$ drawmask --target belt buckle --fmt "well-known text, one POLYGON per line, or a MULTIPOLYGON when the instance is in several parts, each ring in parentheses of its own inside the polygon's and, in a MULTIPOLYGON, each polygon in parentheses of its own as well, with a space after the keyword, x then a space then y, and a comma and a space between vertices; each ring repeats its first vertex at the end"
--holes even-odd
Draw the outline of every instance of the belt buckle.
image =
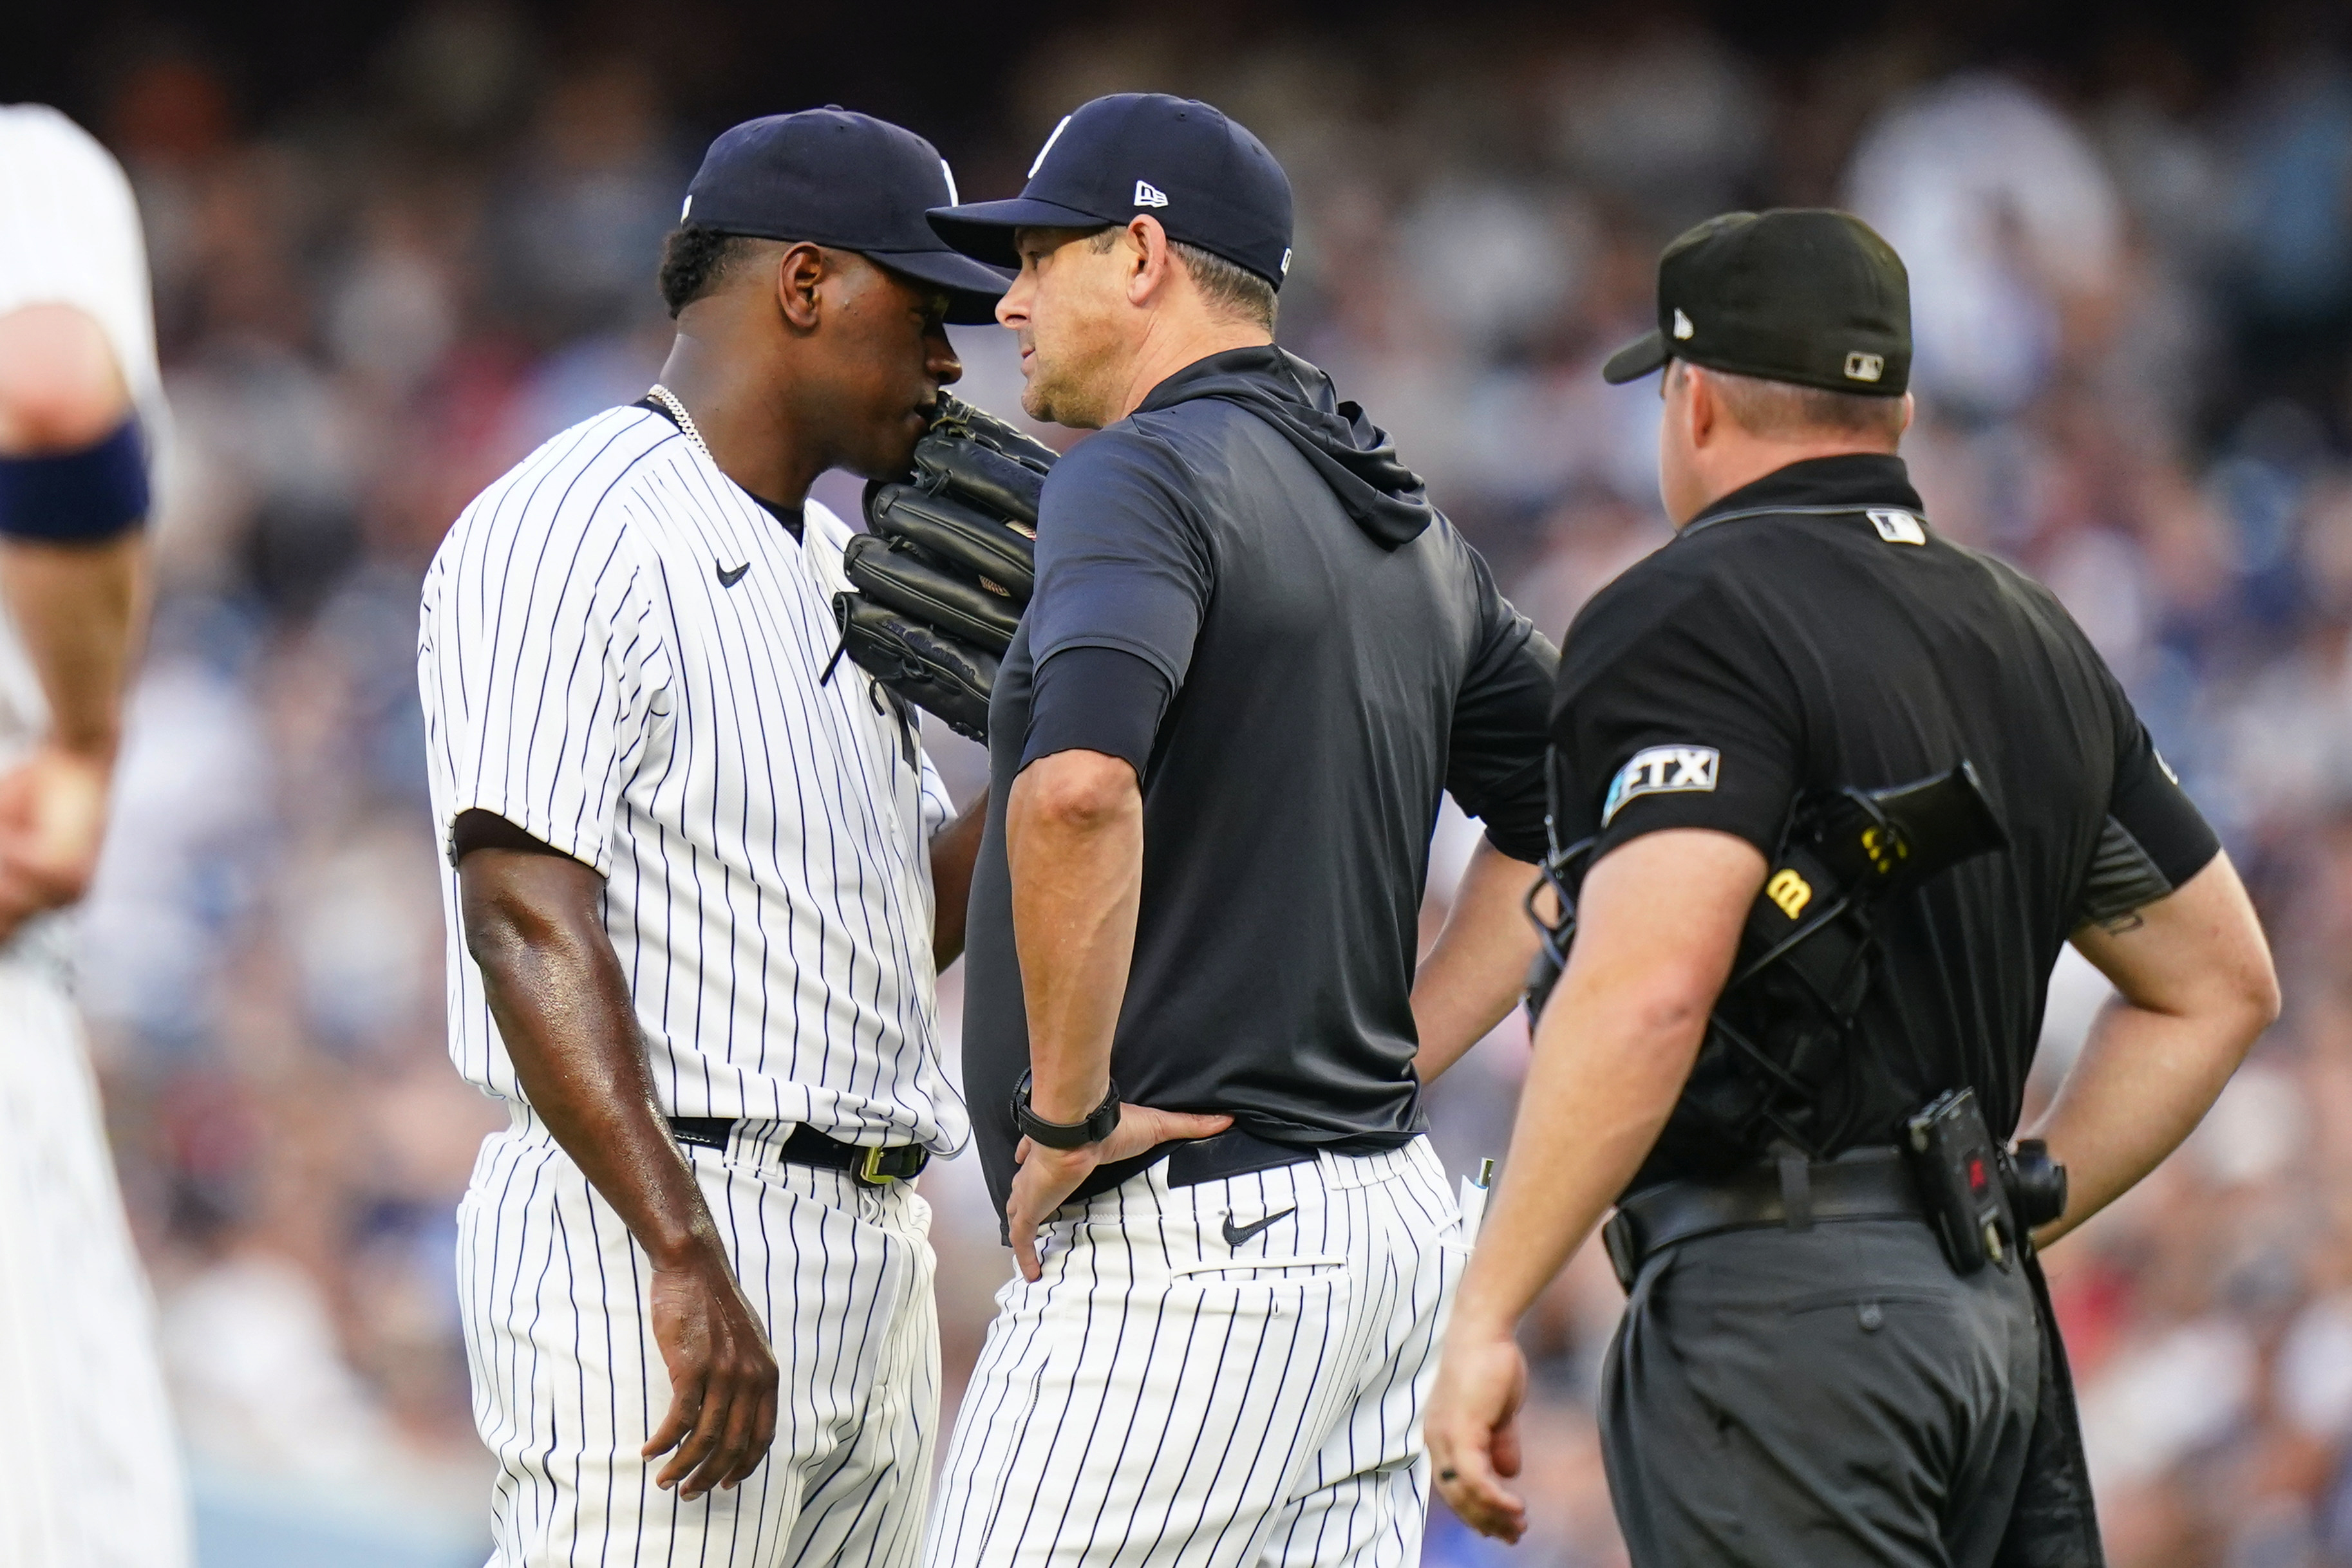
POLYGON ((918 1145, 906 1145, 896 1148, 874 1145, 866 1147, 853 1176, 861 1185, 876 1187, 886 1186, 898 1180, 908 1179, 919 1174, 928 1162, 929 1151, 918 1145), (885 1168, 886 1159, 895 1166, 905 1165, 907 1168, 885 1168), (911 1161, 906 1158, 911 1153, 911 1161))

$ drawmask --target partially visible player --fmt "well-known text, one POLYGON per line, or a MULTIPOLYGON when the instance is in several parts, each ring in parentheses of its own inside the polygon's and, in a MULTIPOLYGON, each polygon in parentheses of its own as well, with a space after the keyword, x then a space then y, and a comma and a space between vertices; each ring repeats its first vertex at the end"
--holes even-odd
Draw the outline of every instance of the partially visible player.
POLYGON ((163 417, 145 252, 132 193, 120 165, 90 137, 53 109, 0 106, 0 1561, 14 1568, 180 1568, 189 1555, 185 1492, 154 1343, 153 1307, 131 1240, 75 1006, 59 911, 79 899, 94 873, 104 830, 126 678, 142 622, 150 456, 163 417))

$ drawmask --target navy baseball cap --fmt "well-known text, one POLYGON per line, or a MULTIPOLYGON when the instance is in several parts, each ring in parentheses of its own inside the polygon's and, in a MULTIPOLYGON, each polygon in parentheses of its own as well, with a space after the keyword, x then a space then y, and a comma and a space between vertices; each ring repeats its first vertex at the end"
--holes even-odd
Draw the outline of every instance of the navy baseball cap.
POLYGON ((958 198, 951 171, 931 143, 909 131, 868 116, 831 106, 738 123, 714 141, 688 187, 679 222, 755 237, 815 244, 856 252, 895 271, 945 289, 951 298, 946 320, 959 324, 988 324, 1009 279, 945 245, 925 221, 925 209, 958 198))
POLYGON ((1286 172, 1254 134, 1207 103, 1162 94, 1123 93, 1095 99, 1063 119, 1033 162, 1024 192, 1015 199, 937 208, 929 216, 939 235, 968 256, 1001 266, 1018 267, 1013 232, 1019 227, 1094 227, 1127 224, 1145 212, 1157 217, 1170 237, 1207 250, 1280 287, 1291 261, 1293 195, 1286 172))

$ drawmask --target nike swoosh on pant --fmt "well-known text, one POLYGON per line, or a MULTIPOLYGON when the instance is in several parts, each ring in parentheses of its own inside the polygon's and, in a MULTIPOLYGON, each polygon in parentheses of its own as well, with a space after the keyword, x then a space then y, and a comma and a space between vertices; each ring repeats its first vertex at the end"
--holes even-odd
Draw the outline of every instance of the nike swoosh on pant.
POLYGON ((1297 1210, 1295 1207, 1266 1217, 1245 1227, 1236 1227, 1230 1213, 1224 1217, 1222 1226, 1223 1235, 1229 1247, 1237 1249, 1276 1223, 1295 1214, 1297 1210))

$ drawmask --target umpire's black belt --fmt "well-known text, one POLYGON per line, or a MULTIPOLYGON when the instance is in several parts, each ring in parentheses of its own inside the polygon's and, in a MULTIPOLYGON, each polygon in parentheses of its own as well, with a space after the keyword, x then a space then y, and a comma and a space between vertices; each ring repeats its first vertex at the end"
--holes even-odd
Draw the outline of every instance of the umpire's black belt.
POLYGON ((1801 1230, 1822 1221, 1927 1218, 1910 1170, 1898 1149, 1890 1147, 1855 1150, 1829 1162, 1769 1161, 1717 1180, 1668 1182, 1624 1198, 1603 1229, 1604 1243, 1622 1286, 1630 1291, 1646 1260, 1676 1244, 1727 1230, 1772 1227, 1801 1230))
MULTIPOLYGON (((844 1172, 862 1186, 881 1186, 917 1176, 929 1163, 930 1150, 919 1145, 880 1146, 859 1145, 837 1140, 809 1124, 796 1124, 779 1150, 782 1159, 790 1163, 844 1172)), ((669 1117, 667 1122, 678 1144, 725 1151, 737 1119, 718 1117, 669 1117)))

